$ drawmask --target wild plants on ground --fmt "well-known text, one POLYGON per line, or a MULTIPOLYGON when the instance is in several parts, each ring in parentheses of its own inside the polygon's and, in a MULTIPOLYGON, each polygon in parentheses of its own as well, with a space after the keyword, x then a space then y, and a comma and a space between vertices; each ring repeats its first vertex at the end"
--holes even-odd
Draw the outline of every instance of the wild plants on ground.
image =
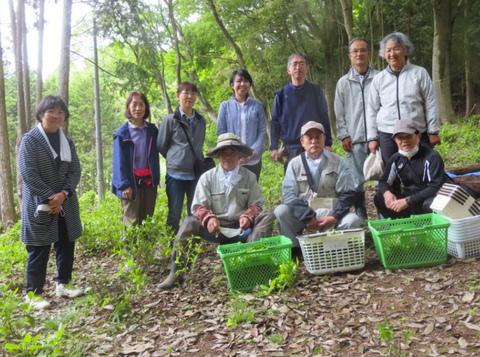
POLYGON ((233 299, 228 302, 230 312, 227 316, 227 321, 226 325, 234 328, 243 323, 249 323, 253 322, 254 318, 255 309, 253 306, 249 306, 249 302, 241 296, 237 296, 233 299))
MULTIPOLYGON (((379 336, 382 342, 387 345, 387 356, 392 357, 408 357, 409 353, 406 351, 402 351, 402 342, 401 338, 395 338, 394 326, 389 324, 384 316, 384 323, 375 324, 378 330, 379 336)), ((402 332, 403 341, 406 346, 410 343, 410 339, 413 333, 413 329, 408 332, 402 332)), ((404 322, 404 320, 401 321, 404 322)))
POLYGON ((284 262, 279 267, 279 273, 278 277, 270 281, 270 284, 267 286, 261 286, 259 291, 265 295, 270 295, 274 290, 282 291, 287 287, 291 289, 293 288, 299 268, 299 262, 297 257, 296 261, 284 262))

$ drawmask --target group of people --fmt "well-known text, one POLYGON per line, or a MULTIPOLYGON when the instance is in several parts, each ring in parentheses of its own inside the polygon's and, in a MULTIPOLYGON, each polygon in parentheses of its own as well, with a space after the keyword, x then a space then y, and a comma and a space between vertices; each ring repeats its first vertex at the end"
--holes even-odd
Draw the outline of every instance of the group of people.
MULTIPOLYGON (((382 156, 385 166, 374 200, 380 217, 399 218, 430 211, 429 205, 445 180, 443 161, 433 147, 440 143, 438 109, 432 82, 426 70, 408 62, 414 47, 404 34, 396 32, 385 37, 380 44, 380 55, 387 60, 389 66, 379 73, 369 66, 371 51, 365 38, 354 38, 349 45, 350 71, 338 81, 335 98, 338 137, 341 141, 347 160, 332 152, 332 136, 326 100, 320 86, 306 80, 309 64, 306 54, 294 53, 289 57, 287 67, 291 81, 276 92, 272 113, 270 156, 275 161, 279 161, 279 149, 283 146, 285 176, 282 187, 282 202, 272 213, 263 209, 265 199, 258 183, 262 166, 262 156, 267 132, 263 104, 248 95, 254 80, 246 70, 235 70, 230 77, 231 98, 221 104, 218 115, 216 147, 206 153, 207 157, 218 159, 219 165, 201 175, 195 170, 196 161, 204 160, 203 147, 206 131, 206 119, 194 109, 198 90, 192 82, 179 83, 177 90, 178 108, 163 119, 159 127, 147 121, 150 116, 150 105, 144 93, 135 90, 127 98, 125 116, 128 120, 114 133, 112 192, 121 199, 124 224, 137 225, 154 213, 160 174, 159 155, 166 159, 165 183, 168 202, 167 229, 176 236, 170 274, 157 288, 170 289, 183 280, 178 264, 181 250, 192 236, 216 243, 249 242, 271 236, 275 219, 280 233, 290 238, 298 251, 298 237, 306 228, 312 231, 357 228, 366 221, 364 163, 369 153, 382 156), (180 226, 185 196, 188 216, 180 226)), ((39 124, 22 138, 19 156, 20 171, 23 181, 22 241, 27 245, 27 293, 27 298, 37 309, 50 306, 42 297, 50 246, 54 244, 57 260, 57 296, 76 297, 84 292, 70 284, 75 242, 82 232, 75 190, 80 178, 80 167, 73 143, 60 129, 69 116, 67 106, 59 97, 47 96, 37 105, 36 116, 39 124)))

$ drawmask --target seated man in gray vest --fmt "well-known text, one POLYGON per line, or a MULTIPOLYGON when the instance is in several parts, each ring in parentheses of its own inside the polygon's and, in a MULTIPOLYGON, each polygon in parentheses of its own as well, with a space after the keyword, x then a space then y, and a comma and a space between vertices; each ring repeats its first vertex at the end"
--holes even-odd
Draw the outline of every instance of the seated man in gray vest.
POLYGON ((282 196, 284 204, 277 206, 274 212, 276 217, 279 230, 281 234, 291 239, 294 247, 300 247, 297 237, 306 228, 312 231, 323 231, 335 228, 340 230, 360 227, 363 223, 357 216, 349 211, 355 200, 355 186, 345 159, 324 149, 326 137, 324 127, 318 123, 311 121, 302 126, 300 140, 305 152, 294 158, 288 165, 282 187, 282 196))
MULTIPOLYGON (((200 178, 197 184, 192 204, 193 215, 185 219, 177 234, 176 248, 183 249, 188 243, 187 238, 198 237, 211 242, 218 243, 252 242, 272 236, 273 226, 275 217, 273 213, 262 209, 265 200, 254 173, 239 165, 239 160, 243 157, 248 157, 252 155, 252 150, 241 142, 239 137, 231 133, 224 133, 218 137, 217 146, 205 154, 209 157, 217 157, 220 165, 204 173, 200 178)), ((171 289, 179 282, 183 282, 183 275, 176 270, 180 269, 177 264, 178 251, 174 250, 172 254, 172 262, 170 274, 162 283, 157 286, 158 289, 171 289)))

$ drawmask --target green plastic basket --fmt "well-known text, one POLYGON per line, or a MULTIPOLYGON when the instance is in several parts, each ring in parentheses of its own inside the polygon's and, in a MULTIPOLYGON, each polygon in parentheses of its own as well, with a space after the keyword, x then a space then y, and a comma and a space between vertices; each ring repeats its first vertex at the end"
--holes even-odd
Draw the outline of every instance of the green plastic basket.
POLYGON ((392 220, 392 219, 379 220, 367 222, 371 229, 377 253, 381 261, 386 269, 410 268, 415 267, 442 264, 447 261, 447 234, 450 223, 445 219, 435 214, 426 214, 422 215, 413 215, 409 218, 392 220))
POLYGON ((270 280, 275 279, 279 274, 279 266, 284 263, 291 261, 291 253, 292 241, 284 235, 270 238, 262 238, 259 242, 243 243, 239 242, 232 244, 222 245, 217 248, 217 252, 220 256, 224 265, 230 287, 232 291, 248 291, 260 285, 268 285, 270 280))

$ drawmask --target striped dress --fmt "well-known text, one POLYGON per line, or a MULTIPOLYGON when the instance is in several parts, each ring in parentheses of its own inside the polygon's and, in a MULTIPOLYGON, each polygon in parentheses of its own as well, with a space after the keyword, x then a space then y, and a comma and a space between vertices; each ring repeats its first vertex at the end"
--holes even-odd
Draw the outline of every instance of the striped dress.
POLYGON ((67 137, 71 152, 71 162, 62 162, 58 169, 48 143, 38 128, 36 127, 23 136, 20 147, 18 156, 20 172, 23 182, 23 194, 21 240, 25 245, 40 246, 48 245, 58 241, 58 214, 51 215, 42 211, 37 211, 37 206, 47 201, 49 197, 63 190, 69 192, 69 198, 62 205, 62 210, 64 214, 69 240, 74 241, 82 235, 82 225, 80 219, 79 205, 76 191, 81 175, 80 163, 72 140, 67 137))

